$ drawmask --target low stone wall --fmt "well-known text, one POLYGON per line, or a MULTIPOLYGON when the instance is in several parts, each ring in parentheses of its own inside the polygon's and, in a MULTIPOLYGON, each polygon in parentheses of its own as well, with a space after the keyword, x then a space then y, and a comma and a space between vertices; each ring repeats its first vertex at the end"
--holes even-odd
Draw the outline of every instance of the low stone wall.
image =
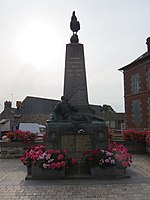
POLYGON ((31 146, 39 144, 45 144, 42 142, 36 142, 31 144, 27 144, 19 142, 8 142, 0 141, 0 158, 4 158, 2 159, 7 158, 5 159, 12 158, 18 158, 22 157, 27 148, 29 148, 31 146))
POLYGON ((146 150, 149 155, 150 155, 150 144, 148 145, 146 145, 146 150))
POLYGON ((129 153, 138 154, 144 154, 148 153, 146 147, 146 143, 131 141, 116 141, 121 144, 122 144, 128 149, 129 153))

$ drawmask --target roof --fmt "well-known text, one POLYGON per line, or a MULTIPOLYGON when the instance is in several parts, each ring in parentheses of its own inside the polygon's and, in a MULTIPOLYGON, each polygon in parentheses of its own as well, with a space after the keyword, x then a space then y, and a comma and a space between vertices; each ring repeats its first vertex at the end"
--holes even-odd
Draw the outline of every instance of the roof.
POLYGON ((4 124, 8 122, 10 120, 8 119, 2 119, 1 121, 0 119, 0 124, 4 124))
POLYGON ((119 70, 121 71, 125 69, 126 68, 130 67, 135 64, 137 64, 142 61, 143 61, 148 58, 150 58, 150 54, 147 53, 149 52, 146 52, 144 53, 132 62, 127 65, 123 67, 118 69, 119 70))
POLYGON ((19 110, 16 109, 17 112, 14 113, 18 114, 16 113, 21 114, 50 114, 56 104, 56 103, 60 102, 58 100, 50 99, 35 97, 28 96, 23 100, 22 104, 22 108, 19 110))

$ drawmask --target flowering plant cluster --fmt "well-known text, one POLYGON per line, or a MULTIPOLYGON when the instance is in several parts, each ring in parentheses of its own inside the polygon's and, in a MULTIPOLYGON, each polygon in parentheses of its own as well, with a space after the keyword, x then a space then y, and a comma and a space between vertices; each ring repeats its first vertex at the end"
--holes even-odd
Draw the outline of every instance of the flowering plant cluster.
POLYGON ((14 131, 6 133, 7 139, 8 141, 15 142, 20 142, 29 143, 33 143, 37 137, 38 135, 35 133, 29 132, 31 131, 27 131, 15 130, 17 131, 12 132, 14 131))
POLYGON ((54 150, 50 149, 51 150, 45 150, 45 146, 43 145, 36 145, 38 146, 33 146, 26 151, 24 155, 21 159, 21 160, 25 165, 30 166, 36 165, 37 166, 42 169, 49 169, 60 170, 64 168, 68 168, 69 166, 77 164, 77 160, 76 158, 68 157, 68 154, 66 150, 62 151, 58 150, 54 150))
POLYGON ((92 168, 92 167, 99 166, 101 168, 111 167, 115 166, 115 157, 113 153, 109 151, 101 149, 97 149, 95 150, 88 150, 83 153, 84 157, 85 155, 85 160, 88 165, 92 168))
POLYGON ((31 166, 36 165, 37 160, 38 156, 42 154, 45 150, 45 146, 43 145, 39 145, 41 144, 34 146, 33 146, 27 149, 23 156, 21 157, 21 161, 24 165, 31 166))
POLYGON ((144 130, 138 131, 140 130, 125 130, 123 131, 122 132, 122 136, 123 140, 127 140, 132 141, 141 142, 145 143, 146 141, 146 137, 148 133, 148 131, 144 130))
POLYGON ((146 137, 146 142, 149 146, 150 144, 150 133, 149 131, 146 137))
POLYGON ((108 128, 108 143, 112 143, 114 139, 114 130, 110 128, 108 128))
POLYGON ((128 154, 128 149, 121 144, 115 143, 117 142, 112 142, 110 146, 109 147, 109 151, 113 153, 115 157, 116 165, 116 167, 121 168, 123 168, 130 167, 130 163, 132 163, 132 156, 129 152, 128 154))
POLYGON ((99 166, 100 168, 113 167, 115 166, 119 168, 124 168, 129 167, 132 160, 131 154, 128 153, 127 148, 124 147, 124 146, 113 142, 109 147, 108 150, 99 149, 93 150, 89 150, 84 152, 84 154, 86 162, 91 167, 99 166))

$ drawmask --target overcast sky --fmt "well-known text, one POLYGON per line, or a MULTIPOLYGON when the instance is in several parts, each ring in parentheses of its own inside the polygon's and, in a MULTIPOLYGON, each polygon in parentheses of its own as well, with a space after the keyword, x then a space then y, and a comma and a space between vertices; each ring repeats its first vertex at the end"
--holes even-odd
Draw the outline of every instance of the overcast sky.
POLYGON ((146 38, 150 36, 150 27, 149 23, 150 15, 150 1, 148 0, 56 0, 0 0, 0 110, 1 112, 5 101, 12 101, 14 107, 17 100, 23 101, 26 96, 31 96, 55 99, 60 99, 63 92, 64 78, 65 54, 66 44, 70 42, 70 38, 72 34, 69 26, 72 13, 75 9, 77 18, 80 22, 81 29, 78 33, 80 43, 84 44, 84 48, 88 89, 89 103, 98 105, 109 104, 118 112, 124 111, 124 101, 123 74, 117 69, 128 64, 147 51, 146 38))

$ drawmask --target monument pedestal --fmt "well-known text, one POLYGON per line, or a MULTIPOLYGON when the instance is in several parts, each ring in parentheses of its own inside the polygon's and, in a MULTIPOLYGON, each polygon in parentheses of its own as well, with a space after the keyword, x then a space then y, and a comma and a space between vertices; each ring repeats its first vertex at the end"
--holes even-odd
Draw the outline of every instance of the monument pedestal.
MULTIPOLYGON (((85 159, 83 153, 85 151, 98 148, 107 149, 108 141, 108 136, 107 127, 104 122, 79 123, 65 122, 56 122, 52 121, 47 123, 46 138, 46 149, 54 149, 67 150, 70 156, 72 157, 76 157, 78 160, 78 166, 73 169, 72 168, 72 173, 79 175, 89 173, 89 169, 83 165, 85 165, 85 159)), ((69 170, 67 174, 70 174, 69 170)))

